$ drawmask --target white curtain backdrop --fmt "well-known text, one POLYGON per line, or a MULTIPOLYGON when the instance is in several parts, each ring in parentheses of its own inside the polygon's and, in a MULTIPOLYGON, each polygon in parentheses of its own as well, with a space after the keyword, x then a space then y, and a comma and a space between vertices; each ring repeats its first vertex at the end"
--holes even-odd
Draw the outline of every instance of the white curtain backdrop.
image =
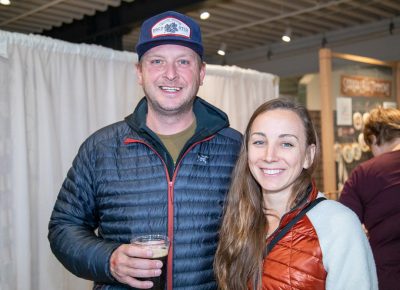
MULTIPOLYGON (((0 31, 0 254, 0 290, 79 290, 91 289, 91 282, 77 278, 64 269, 51 253, 47 237, 47 227, 52 208, 62 182, 80 145, 89 134, 106 125, 120 120, 130 113, 143 94, 137 82, 134 64, 138 58, 135 53, 121 52, 97 46, 81 44, 73 44, 40 36, 19 34, 0 31)), ((199 95, 228 113, 232 126, 242 131, 251 113, 260 103, 278 96, 278 78, 272 75, 244 69, 209 65, 206 70, 208 74, 199 95)))
POLYGON ((271 74, 258 72, 258 71, 231 66, 206 65, 206 75, 203 86, 201 86, 198 95, 218 107, 222 109, 228 114, 231 126, 243 133, 250 117, 255 109, 264 102, 279 96, 279 78, 271 74))

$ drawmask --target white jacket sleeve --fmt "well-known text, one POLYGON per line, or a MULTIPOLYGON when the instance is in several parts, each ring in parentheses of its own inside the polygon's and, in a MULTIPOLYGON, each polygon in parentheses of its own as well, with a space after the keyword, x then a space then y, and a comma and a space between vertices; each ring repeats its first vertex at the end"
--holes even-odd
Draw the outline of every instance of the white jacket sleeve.
POLYGON ((369 243, 358 218, 350 209, 335 201, 331 200, 327 200, 319 204, 309 212, 307 214, 317 233, 322 253, 324 266, 327 272, 326 290, 378 290, 378 284, 375 263, 369 243))

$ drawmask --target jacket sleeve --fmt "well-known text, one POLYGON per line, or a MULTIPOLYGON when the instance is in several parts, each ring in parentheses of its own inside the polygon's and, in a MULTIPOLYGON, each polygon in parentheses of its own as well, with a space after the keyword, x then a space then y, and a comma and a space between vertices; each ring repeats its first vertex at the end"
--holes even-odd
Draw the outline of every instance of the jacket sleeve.
POLYGON ((95 179, 92 152, 86 141, 81 147, 66 178, 63 183, 57 198, 50 220, 48 237, 52 251, 61 263, 70 271, 79 277, 99 282, 115 282, 109 270, 109 260, 112 253, 120 244, 112 241, 107 241, 97 236, 96 231, 98 224, 97 212, 96 210, 94 182, 95 179))
POLYGON ((328 200, 321 203, 307 214, 309 217, 317 233, 322 252, 324 268, 327 272, 326 285, 326 290, 352 290, 357 289, 374 290, 378 290, 378 286, 376 268, 370 245, 358 219, 354 213, 346 207, 335 201, 328 200))

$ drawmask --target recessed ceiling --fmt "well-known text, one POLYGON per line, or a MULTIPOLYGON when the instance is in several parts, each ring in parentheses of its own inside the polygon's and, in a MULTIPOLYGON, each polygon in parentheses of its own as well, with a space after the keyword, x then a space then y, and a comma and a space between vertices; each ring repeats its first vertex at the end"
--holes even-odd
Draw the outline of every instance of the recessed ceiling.
POLYGON ((292 40, 306 39, 311 36, 322 35, 342 30, 385 21, 388 23, 388 33, 396 28, 393 23, 390 28, 390 21, 400 15, 400 1, 394 0, 367 1, 363 0, 338 0, 334 1, 322 0, 240 0, 190 1, 140 0, 132 1, 110 0, 56 0, 52 1, 40 0, 29 0, 21 1, 11 0, 11 5, 7 6, 0 5, 0 29, 14 32, 43 34, 73 42, 97 43, 117 49, 133 51, 138 37, 140 24, 143 20, 149 16, 165 10, 176 10, 184 13, 196 19, 200 24, 202 29, 206 58, 214 58, 222 42, 226 44, 228 54, 278 43, 282 43, 281 37, 286 28, 290 27, 292 32, 292 40), (200 13, 206 9, 212 15, 206 20, 200 20, 200 13))

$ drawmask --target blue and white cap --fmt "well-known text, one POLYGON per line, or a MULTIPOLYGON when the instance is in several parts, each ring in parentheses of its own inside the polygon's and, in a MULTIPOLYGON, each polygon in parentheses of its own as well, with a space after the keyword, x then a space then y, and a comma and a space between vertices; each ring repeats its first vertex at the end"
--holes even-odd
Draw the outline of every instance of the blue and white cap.
POLYGON ((140 59, 146 51, 154 47, 165 44, 175 44, 185 46, 195 51, 203 59, 203 47, 200 26, 192 18, 174 11, 168 11, 152 17, 143 22, 138 42, 136 46, 136 51, 140 59))

